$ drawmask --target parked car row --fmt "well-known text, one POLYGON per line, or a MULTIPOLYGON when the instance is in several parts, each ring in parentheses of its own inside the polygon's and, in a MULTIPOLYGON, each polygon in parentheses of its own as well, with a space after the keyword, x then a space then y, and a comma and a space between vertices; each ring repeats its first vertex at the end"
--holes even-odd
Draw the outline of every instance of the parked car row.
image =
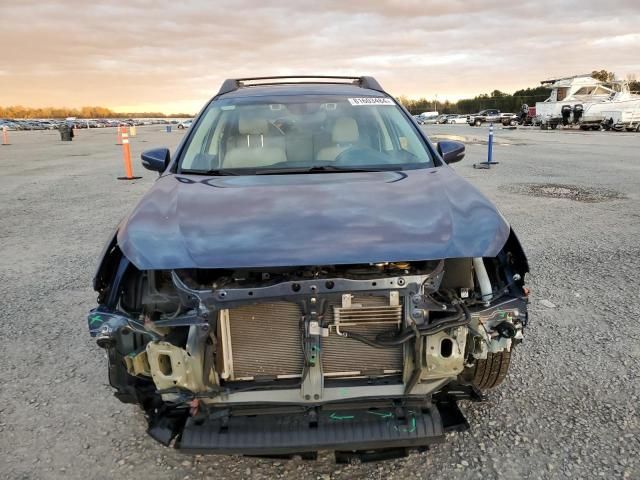
POLYGON ((464 114, 443 114, 435 116, 413 115, 419 125, 432 124, 462 124, 467 123, 467 119, 468 115, 464 114))
POLYGON ((525 114, 504 113, 496 109, 489 109, 471 114, 438 114, 438 112, 426 112, 419 115, 413 115, 419 125, 434 124, 468 124, 472 126, 479 126, 485 123, 493 123, 505 125, 530 124, 530 118, 525 114))
POLYGON ((6 126, 8 130, 55 130, 59 128, 62 123, 72 123, 74 128, 78 129, 91 128, 99 128, 123 126, 136 126, 162 124, 170 124, 177 125, 186 123, 177 119, 67 119, 0 119, 0 129, 6 126))
POLYGON ((58 122, 51 120, 24 120, 4 119, 0 119, 0 129, 6 126, 8 130, 43 130, 54 129, 58 127, 58 122))

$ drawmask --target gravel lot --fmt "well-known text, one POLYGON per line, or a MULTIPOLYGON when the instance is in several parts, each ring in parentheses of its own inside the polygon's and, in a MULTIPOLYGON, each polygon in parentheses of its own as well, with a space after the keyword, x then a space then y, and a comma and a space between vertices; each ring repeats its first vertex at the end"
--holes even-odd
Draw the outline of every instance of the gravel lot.
MULTIPOLYGON (((330 454, 322 454, 318 462, 284 461, 212 456, 186 456, 155 443, 145 432, 144 420, 134 407, 117 402, 107 383, 104 354, 88 336, 85 317, 96 301, 90 285, 97 257, 113 227, 153 182, 155 173, 144 171, 136 159, 134 170, 145 177, 133 184, 115 179, 123 172, 120 147, 115 146, 115 129, 81 130, 73 143, 60 142, 58 132, 9 132, 12 145, 0 147, 0 303, 0 478, 178 478, 303 478, 307 479, 422 478, 640 478, 640 325, 637 275, 640 270, 640 134, 572 131, 496 130, 495 158, 501 164, 488 171, 473 170, 472 164, 486 158, 486 128, 442 125, 427 128, 434 138, 460 137, 467 141, 467 157, 454 168, 495 201, 515 228, 528 255, 532 271, 527 280, 532 290, 531 321, 524 343, 517 348, 508 381, 490 395, 486 404, 461 404, 472 426, 470 432, 450 435, 446 443, 407 458, 375 464, 335 465, 330 454)), ((157 126, 140 128, 131 145, 135 159, 144 148, 177 145, 182 133, 166 133, 157 126)))

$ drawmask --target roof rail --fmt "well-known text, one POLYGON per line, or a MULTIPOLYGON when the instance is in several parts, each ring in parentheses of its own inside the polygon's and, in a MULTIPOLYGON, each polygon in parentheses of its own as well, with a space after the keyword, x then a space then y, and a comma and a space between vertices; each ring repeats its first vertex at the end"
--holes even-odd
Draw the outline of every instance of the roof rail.
POLYGON ((372 76, 339 76, 317 75, 289 75, 287 76, 252 77, 233 79, 226 79, 223 83, 217 95, 222 95, 237 90, 242 87, 249 86, 283 84, 310 83, 351 83, 363 88, 384 92, 380 84, 372 76), (286 81, 298 79, 323 79, 319 82, 299 81, 286 81), (352 82, 343 82, 334 80, 349 80, 352 82), (247 82, 259 82, 248 86, 247 82))

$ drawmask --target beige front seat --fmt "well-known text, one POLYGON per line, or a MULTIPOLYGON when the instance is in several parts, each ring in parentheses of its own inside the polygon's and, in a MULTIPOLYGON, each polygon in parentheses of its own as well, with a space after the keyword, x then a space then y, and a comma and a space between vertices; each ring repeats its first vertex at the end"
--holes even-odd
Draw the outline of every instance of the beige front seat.
POLYGON ((238 122, 238 127, 239 135, 230 139, 228 143, 228 149, 222 163, 222 168, 249 168, 269 166, 278 163, 286 161, 286 155, 284 145, 278 145, 274 138, 268 135, 269 131, 269 125, 266 119, 247 115, 240 115, 238 122))
POLYGON ((358 144, 359 140, 359 131, 357 123, 353 118, 347 117, 339 117, 336 120, 332 130, 332 141, 336 146, 326 147, 319 150, 316 157, 320 161, 334 161, 338 155, 350 147, 358 144))

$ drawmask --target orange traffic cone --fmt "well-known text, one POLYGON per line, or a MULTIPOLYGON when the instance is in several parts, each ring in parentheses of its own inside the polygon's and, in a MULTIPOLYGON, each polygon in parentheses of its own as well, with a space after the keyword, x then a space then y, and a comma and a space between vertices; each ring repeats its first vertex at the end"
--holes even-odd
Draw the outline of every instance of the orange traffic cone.
POLYGON ((133 176, 132 164, 131 159, 130 148, 128 134, 125 130, 121 134, 121 140, 123 148, 123 158, 126 176, 122 177, 116 177, 120 180, 133 180, 143 178, 140 176, 133 176))

